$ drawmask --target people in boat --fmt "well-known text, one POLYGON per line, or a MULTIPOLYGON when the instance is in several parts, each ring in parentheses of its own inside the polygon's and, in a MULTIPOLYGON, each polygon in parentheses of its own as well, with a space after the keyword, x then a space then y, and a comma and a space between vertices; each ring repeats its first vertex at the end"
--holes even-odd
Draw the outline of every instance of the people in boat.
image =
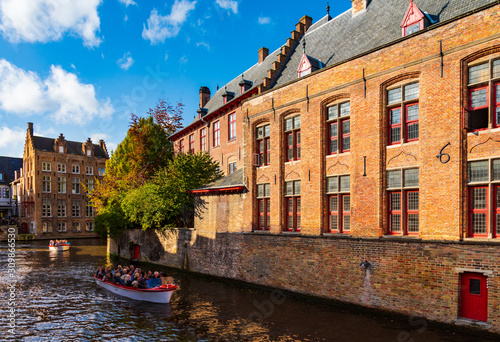
POLYGON ((164 272, 162 272, 161 275, 161 284, 164 285, 174 284, 175 283, 173 278, 170 276, 169 276, 164 272))
POLYGON ((160 275, 158 274, 160 273, 156 271, 151 278, 147 280, 148 286, 149 288, 153 288, 162 285, 162 281, 160 275))

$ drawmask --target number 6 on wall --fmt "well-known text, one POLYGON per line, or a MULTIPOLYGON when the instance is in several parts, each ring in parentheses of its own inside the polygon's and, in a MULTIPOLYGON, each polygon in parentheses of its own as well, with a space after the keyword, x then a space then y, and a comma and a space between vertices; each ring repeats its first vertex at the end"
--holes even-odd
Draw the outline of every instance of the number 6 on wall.
POLYGON ((441 163, 445 164, 449 162, 451 157, 450 156, 449 154, 443 152, 445 148, 451 145, 451 144, 449 141, 440 151, 440 153, 435 157, 439 159, 441 163))

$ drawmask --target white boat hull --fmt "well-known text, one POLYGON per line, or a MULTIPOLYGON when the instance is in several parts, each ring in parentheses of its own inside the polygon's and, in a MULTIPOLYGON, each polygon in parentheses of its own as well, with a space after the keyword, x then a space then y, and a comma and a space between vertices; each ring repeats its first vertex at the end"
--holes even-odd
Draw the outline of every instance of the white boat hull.
POLYGON ((52 251, 64 251, 69 250, 70 246, 71 245, 67 245, 53 246, 49 245, 49 250, 52 251))
POLYGON ((156 303, 169 303, 173 292, 177 289, 177 285, 171 285, 167 288, 161 289, 141 289, 126 287, 119 285, 117 285, 94 278, 97 285, 102 287, 109 291, 114 293, 131 299, 156 303))

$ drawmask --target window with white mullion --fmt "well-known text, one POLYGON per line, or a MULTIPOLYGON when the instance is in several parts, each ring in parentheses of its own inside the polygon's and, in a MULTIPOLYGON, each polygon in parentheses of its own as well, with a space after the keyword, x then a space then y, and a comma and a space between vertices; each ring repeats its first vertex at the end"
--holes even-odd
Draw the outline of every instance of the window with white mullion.
POLYGON ((267 125, 256 127, 256 151, 255 155, 258 160, 255 160, 254 163, 257 166, 266 166, 270 164, 270 126, 268 123, 267 125))
POLYGON ((391 235, 410 235, 419 233, 419 172, 418 168, 387 170, 388 224, 387 233, 391 235))
POLYGON ((284 118, 284 125, 285 139, 284 143, 285 145, 286 161, 292 161, 301 159, 301 123, 300 116, 293 116, 295 117, 284 118))
POLYGON ((469 237, 480 237, 495 238, 499 236, 500 232, 500 196, 499 192, 500 184, 500 159, 470 161, 468 164, 469 212, 469 237))
POLYGON ((285 226, 285 230, 290 231, 294 231, 298 232, 301 228, 301 196, 300 198, 301 190, 301 180, 291 181, 285 182, 285 203, 286 211, 285 220, 286 218, 285 226))
POLYGON ((257 230, 270 230, 270 183, 265 184, 258 184, 257 187, 257 230))
POLYGON ((388 124, 388 144, 390 145, 403 143, 411 141, 415 141, 419 139, 419 82, 412 82, 414 83, 405 84, 392 89, 387 90, 387 102, 388 124))
POLYGON ((328 225, 328 229, 327 232, 332 233, 350 233, 351 225, 350 213, 351 209, 350 186, 350 175, 341 175, 339 176, 335 176, 327 177, 326 181, 327 205, 327 213, 328 213, 326 221, 328 225))
POLYGON ((327 113, 326 117, 328 142, 327 143, 327 154, 330 155, 347 152, 350 150, 351 143, 350 134, 350 101, 342 102, 330 105, 326 109, 327 113))

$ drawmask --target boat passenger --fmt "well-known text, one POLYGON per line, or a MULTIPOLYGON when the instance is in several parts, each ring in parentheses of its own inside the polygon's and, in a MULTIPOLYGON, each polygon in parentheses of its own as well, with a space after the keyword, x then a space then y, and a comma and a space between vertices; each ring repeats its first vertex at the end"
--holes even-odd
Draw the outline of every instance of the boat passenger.
POLYGON ((54 245, 54 241, 52 240, 50 240, 49 245, 53 246, 54 245))
POLYGON ((120 270, 115 270, 113 277, 113 283, 118 284, 120 284, 120 281, 121 275, 119 271, 120 270))
POLYGON ((160 276, 159 273, 160 272, 156 272, 158 271, 154 272, 153 277, 147 280, 148 286, 149 288, 153 288, 162 285, 162 281, 160 276))
POLYGON ((143 272, 140 277, 138 283, 138 287, 142 289, 146 289, 148 288, 148 284, 145 277, 146 277, 146 274, 143 272))
POLYGON ((161 275, 162 285, 176 284, 175 283, 174 279, 170 276, 169 276, 165 273, 163 271, 161 275))

